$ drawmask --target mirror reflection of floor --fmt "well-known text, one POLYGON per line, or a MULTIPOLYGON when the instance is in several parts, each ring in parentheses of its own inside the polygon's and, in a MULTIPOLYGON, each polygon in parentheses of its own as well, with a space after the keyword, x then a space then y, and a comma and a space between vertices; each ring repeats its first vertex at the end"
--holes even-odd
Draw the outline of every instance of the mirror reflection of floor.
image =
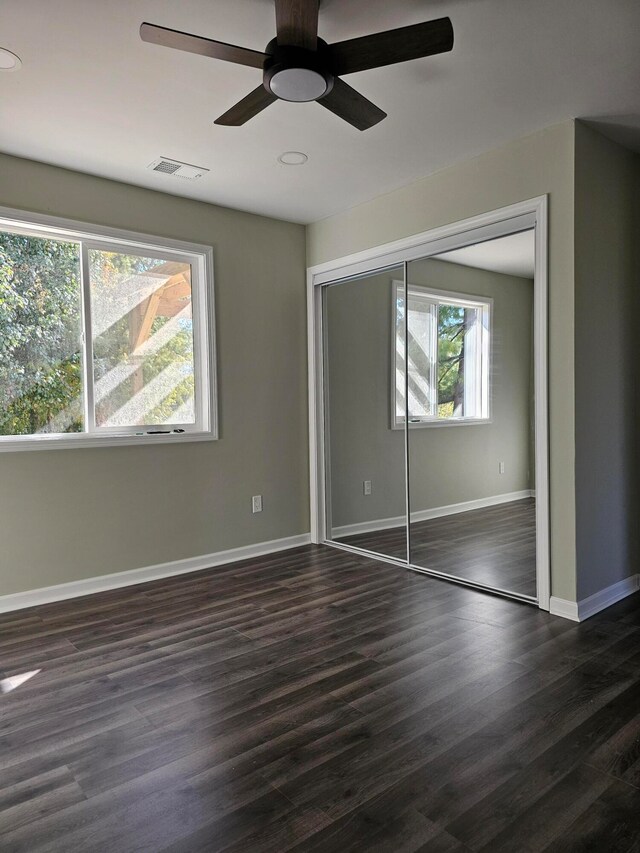
MULTIPOLYGON (((411 561, 413 565, 422 566, 500 589, 532 596, 536 596, 535 498, 527 498, 522 500, 476 510, 441 517, 411 524, 411 561)), ((406 531, 403 526, 389 529, 339 538, 335 541, 406 560, 406 531)))

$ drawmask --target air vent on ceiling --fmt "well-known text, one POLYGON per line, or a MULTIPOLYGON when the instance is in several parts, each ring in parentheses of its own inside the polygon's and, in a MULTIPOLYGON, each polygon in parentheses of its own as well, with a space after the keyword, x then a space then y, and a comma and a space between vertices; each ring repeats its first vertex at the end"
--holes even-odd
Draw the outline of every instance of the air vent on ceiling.
POLYGON ((165 174, 189 180, 194 180, 200 178, 210 170, 208 169, 177 161, 172 160, 168 158, 162 157, 153 161, 148 167, 151 170, 165 174))

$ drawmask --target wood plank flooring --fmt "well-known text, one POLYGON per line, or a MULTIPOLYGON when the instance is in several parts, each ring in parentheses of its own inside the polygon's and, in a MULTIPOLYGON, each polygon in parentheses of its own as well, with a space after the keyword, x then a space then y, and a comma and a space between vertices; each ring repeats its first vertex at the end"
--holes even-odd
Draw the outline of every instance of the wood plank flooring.
POLYGON ((234 565, 0 616, 0 680, 35 672, 17 688, 0 694, 0 850, 4 853, 114 853, 222 851, 249 853, 381 851, 400 853, 640 851, 640 603, 637 595, 580 625, 545 614, 539 610, 326 547, 310 546, 234 565))
MULTIPOLYGON (((413 565, 428 568, 498 589, 536 597, 536 542, 535 499, 528 498, 499 505, 412 523, 410 533, 411 561, 413 565)), ((384 530, 338 538, 336 541, 402 560, 406 559, 406 527, 397 527, 384 530)))

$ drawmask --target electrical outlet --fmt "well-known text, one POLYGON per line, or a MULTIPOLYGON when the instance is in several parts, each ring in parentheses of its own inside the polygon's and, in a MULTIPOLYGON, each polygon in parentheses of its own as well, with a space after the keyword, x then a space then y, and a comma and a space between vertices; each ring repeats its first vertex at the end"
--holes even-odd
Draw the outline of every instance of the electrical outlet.
POLYGON ((372 482, 369 480, 365 480, 363 483, 363 494, 366 496, 371 495, 372 491, 372 482))
POLYGON ((255 513, 262 512, 263 508, 262 503, 262 495, 257 495, 252 497, 252 511, 255 515, 255 513))
POLYGON ((505 463, 502 461, 500 461, 499 464, 499 472, 500 474, 504 474, 505 472, 505 463))

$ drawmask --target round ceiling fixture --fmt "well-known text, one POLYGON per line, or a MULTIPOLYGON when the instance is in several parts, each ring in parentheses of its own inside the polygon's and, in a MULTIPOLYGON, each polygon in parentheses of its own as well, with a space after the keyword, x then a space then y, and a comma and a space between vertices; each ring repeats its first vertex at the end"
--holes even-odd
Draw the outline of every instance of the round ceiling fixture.
POLYGON ((316 100, 326 94, 328 87, 327 81, 323 75, 317 71, 307 68, 284 68, 274 73, 269 82, 272 93, 282 100, 293 102, 308 102, 316 100))
POLYGON ((17 55, 6 49, 0 47, 0 71, 13 71, 17 70, 21 67, 22 63, 20 59, 17 55))
POLYGON ((297 166, 304 165, 308 160, 308 155, 302 152, 294 151, 288 151, 281 154, 277 159, 281 164, 291 166, 297 166))

